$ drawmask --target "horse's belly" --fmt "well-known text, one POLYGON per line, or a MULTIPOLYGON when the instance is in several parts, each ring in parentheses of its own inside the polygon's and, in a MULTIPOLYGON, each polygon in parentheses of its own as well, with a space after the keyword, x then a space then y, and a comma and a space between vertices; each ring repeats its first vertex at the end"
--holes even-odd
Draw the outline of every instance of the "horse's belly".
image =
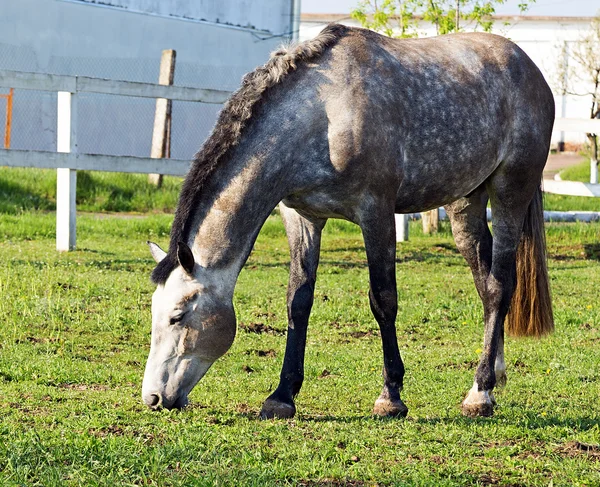
POLYGON ((310 192, 290 195, 282 201, 285 205, 296 210, 305 217, 325 219, 330 218, 338 218, 356 222, 357 220, 357 202, 354 197, 355 193, 350 192, 324 191, 314 190, 310 192))
POLYGON ((423 164, 417 172, 412 168, 404 170, 396 196, 396 213, 407 213, 424 211, 448 204, 472 192, 484 182, 494 170, 498 164, 492 159, 487 165, 456 164, 454 167, 450 166, 443 169, 439 166, 429 167, 423 164))

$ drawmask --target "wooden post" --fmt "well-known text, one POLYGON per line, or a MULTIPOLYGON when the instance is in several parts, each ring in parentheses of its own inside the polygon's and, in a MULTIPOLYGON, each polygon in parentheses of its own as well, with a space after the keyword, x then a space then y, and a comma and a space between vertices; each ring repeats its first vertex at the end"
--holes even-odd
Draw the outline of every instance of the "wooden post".
MULTIPOLYGON (((160 97, 156 102, 155 116, 152 141, 151 154, 151 158, 170 158, 171 129, 171 121, 172 101, 160 97)), ((173 85, 176 56, 176 50, 163 50, 161 58, 159 78, 159 84, 164 85, 173 85)), ((148 182, 158 187, 162 186, 163 175, 159 174, 148 174, 148 182)))
POLYGON ((396 234, 396 242, 408 241, 409 235, 409 220, 408 215, 404 214, 395 214, 396 234))
MULTIPOLYGON (((56 221, 56 247, 58 251, 70 251, 76 246, 76 188, 77 174, 76 170, 65 168, 58 168, 57 173, 56 221)), ((63 92, 58 92, 57 121, 57 152, 76 153, 77 149, 76 131, 77 107, 77 93, 63 92)))
POLYGON ((11 135, 12 113, 12 108, 14 92, 14 88, 10 88, 8 95, 0 95, 2 97, 6 98, 7 102, 6 107, 5 131, 4 138, 4 148, 9 150, 10 146, 11 135))
POLYGON ((590 162, 590 183, 593 184, 598 184, 598 161, 591 157, 590 162))
POLYGON ((423 228, 423 233, 426 234, 437 233, 439 226, 439 209, 436 208, 427 212, 421 213, 423 228))

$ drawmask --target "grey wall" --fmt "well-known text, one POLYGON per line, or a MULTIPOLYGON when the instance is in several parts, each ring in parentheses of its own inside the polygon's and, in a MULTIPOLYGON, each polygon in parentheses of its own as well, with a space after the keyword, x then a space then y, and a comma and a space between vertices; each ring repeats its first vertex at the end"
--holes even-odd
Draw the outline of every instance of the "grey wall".
MULTIPOLYGON (((0 68, 5 69, 91 76, 138 81, 157 82, 161 50, 174 48, 177 52, 175 84, 229 90, 236 89, 243 74, 266 62, 270 52, 286 39, 275 35, 290 31, 292 0, 102 0, 119 6, 94 5, 91 0, 0 0, 0 68), (217 20, 231 24, 256 27, 262 30, 214 24, 217 20), (195 21, 196 17, 210 22, 195 21)), ((149 156, 155 101, 123 97, 96 95, 81 95, 79 105, 78 143, 81 152, 138 155, 149 156)), ((13 107, 12 148, 55 150, 56 94, 16 91, 13 107)), ((207 135, 214 122, 219 106, 178 102, 174 104, 172 157, 190 158, 207 135)))
POLYGON ((162 0, 64 0, 69 1, 108 6, 141 12, 165 16, 171 16, 215 22, 226 23, 233 25, 250 27, 255 29, 268 31, 272 34, 281 33, 282 26, 289 26, 291 22, 291 3, 278 0, 238 0, 234 1, 212 0, 172 0, 168 1, 162 0))

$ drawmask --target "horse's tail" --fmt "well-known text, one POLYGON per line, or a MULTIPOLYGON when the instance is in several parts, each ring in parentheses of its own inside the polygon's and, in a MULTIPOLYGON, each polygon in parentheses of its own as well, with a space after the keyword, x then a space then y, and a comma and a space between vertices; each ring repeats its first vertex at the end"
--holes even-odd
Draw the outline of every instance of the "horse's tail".
POLYGON ((546 259, 546 243, 545 239, 542 191, 539 187, 528 208, 524 224, 522 237, 517 251, 516 262, 516 287, 507 318, 507 330, 510 335, 517 336, 530 336, 539 337, 551 333, 554 328, 554 324, 551 297, 546 259))

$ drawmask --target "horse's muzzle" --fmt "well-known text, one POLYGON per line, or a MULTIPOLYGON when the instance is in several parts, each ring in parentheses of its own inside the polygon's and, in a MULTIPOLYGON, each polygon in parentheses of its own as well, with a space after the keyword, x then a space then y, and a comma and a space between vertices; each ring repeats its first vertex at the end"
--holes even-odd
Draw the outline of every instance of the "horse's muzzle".
POLYGON ((169 400, 165 398, 158 392, 155 392, 150 394, 143 396, 143 400, 146 405, 153 410, 158 410, 163 408, 168 410, 175 409, 183 409, 188 403, 187 395, 177 397, 173 400, 169 400))

